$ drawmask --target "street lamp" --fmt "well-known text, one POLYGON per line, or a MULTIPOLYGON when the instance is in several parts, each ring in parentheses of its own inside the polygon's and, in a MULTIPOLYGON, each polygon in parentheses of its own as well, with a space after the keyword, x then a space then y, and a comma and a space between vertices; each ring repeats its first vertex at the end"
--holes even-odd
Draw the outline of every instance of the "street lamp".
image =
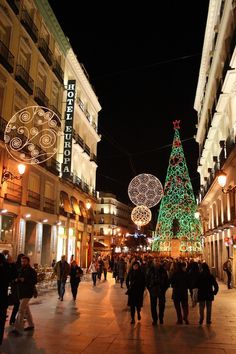
POLYGON ((4 183, 6 181, 15 179, 20 180, 22 177, 25 171, 25 167, 26 168, 24 164, 18 164, 17 168, 18 170, 19 175, 15 175, 11 172, 9 171, 5 168, 3 168, 2 179, 2 183, 4 183))
POLYGON ((222 189, 222 191, 225 195, 226 194, 234 190, 235 190, 236 186, 236 185, 234 186, 229 185, 229 187, 227 188, 225 188, 227 178, 227 174, 222 170, 220 170, 217 177, 218 183, 222 189))

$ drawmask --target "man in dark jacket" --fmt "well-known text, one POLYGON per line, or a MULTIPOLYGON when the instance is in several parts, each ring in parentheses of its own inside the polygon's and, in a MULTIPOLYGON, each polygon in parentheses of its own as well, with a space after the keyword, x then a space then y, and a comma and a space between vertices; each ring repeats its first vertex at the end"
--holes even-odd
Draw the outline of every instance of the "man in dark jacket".
POLYGON ((63 301, 63 299, 65 291, 65 286, 66 282, 71 270, 70 266, 66 260, 66 256, 62 254, 61 259, 61 260, 57 262, 54 268, 54 273, 56 274, 57 278, 58 298, 59 300, 63 301))
POLYGON ((8 305, 8 288, 11 281, 15 278, 17 273, 16 272, 14 267, 10 263, 6 261, 4 254, 0 253, 0 346, 2 343, 3 337, 6 318, 7 309, 8 305))
POLYGON ((147 267, 146 278, 146 286, 148 290, 150 295, 150 299, 151 311, 153 321, 152 324, 156 327, 158 319, 157 308, 157 298, 159 301, 159 318, 160 324, 163 324, 165 305, 166 300, 165 298, 166 290, 168 289, 169 285, 168 275, 166 269, 164 268, 164 264, 158 263, 154 260, 150 261, 147 267))
POLYGON ((34 330, 34 325, 32 315, 29 306, 29 300, 33 297, 35 290, 35 286, 37 282, 37 274, 35 270, 30 266, 30 258, 24 255, 21 259, 21 269, 19 270, 18 277, 16 280, 18 287, 20 303, 18 314, 15 324, 15 329, 10 333, 16 335, 21 335, 23 330, 27 331, 34 330), (28 327, 24 328, 24 319, 25 317, 28 323, 28 327))

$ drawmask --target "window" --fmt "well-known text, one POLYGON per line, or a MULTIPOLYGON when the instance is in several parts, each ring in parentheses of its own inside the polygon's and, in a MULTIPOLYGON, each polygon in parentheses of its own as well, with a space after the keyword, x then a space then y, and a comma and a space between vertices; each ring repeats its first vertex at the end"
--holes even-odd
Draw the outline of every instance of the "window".
POLYGON ((39 62, 38 70, 37 85, 41 90, 44 94, 46 91, 46 87, 47 75, 45 70, 44 69, 43 65, 40 63, 39 62))
POLYGON ((14 114, 20 110, 21 109, 27 106, 27 102, 28 102, 27 98, 22 94, 20 90, 16 89, 15 88, 14 103, 13 111, 12 113, 14 114))
POLYGON ((52 83, 51 98, 51 103, 54 107, 58 109, 59 101, 59 92, 60 94, 58 84, 55 82, 52 83))
POLYGON ((28 188, 30 190, 34 192, 39 194, 40 192, 40 176, 36 175, 37 174, 30 173, 28 188))
POLYGON ((5 77, 0 73, 0 115, 2 115, 4 103, 4 96, 6 84, 7 81, 5 77))
POLYGON ((14 222, 14 218, 10 216, 4 215, 2 215, 1 218, 1 231, 0 236, 1 234, 1 241, 3 241, 6 243, 11 243, 13 240, 13 234, 14 222))
POLYGON ((104 235, 104 229, 102 228, 100 228, 100 235, 104 235))
POLYGON ((18 64, 22 66, 28 73, 30 69, 31 57, 31 49, 27 42, 29 41, 23 38, 22 38, 20 42, 20 47, 18 60, 18 64))
POLYGON ((54 199, 54 191, 53 184, 49 182, 46 182, 45 185, 45 197, 52 200, 54 199))
POLYGON ((0 21, 0 39, 7 48, 9 48, 11 35, 11 26, 3 23, 1 19, 0 21))
POLYGON ((104 208, 101 208, 101 214, 104 214, 104 208))
POLYGON ((45 25, 43 24, 42 23, 41 33, 40 37, 44 39, 48 46, 49 46, 50 38, 50 36, 48 30, 47 30, 45 25))

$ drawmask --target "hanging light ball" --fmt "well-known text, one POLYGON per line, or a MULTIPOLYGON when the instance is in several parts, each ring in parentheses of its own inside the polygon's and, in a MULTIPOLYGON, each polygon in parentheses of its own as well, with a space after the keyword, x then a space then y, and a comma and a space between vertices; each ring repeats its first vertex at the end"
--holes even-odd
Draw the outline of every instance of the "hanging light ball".
POLYGON ((139 205, 132 210, 131 217, 132 221, 139 227, 143 226, 147 224, 151 221, 152 215, 152 214, 149 208, 148 208, 144 205, 139 205))
POLYGON ((128 193, 129 197, 133 204, 138 205, 143 205, 147 207, 148 208, 150 208, 154 206, 159 203, 163 195, 163 188, 161 183, 158 178, 150 174, 139 174, 130 181, 128 188, 128 193))

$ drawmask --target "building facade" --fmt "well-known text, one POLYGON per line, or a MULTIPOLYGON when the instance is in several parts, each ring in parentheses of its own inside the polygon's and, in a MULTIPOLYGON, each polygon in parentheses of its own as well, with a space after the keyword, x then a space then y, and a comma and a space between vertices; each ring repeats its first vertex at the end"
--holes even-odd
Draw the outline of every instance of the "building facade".
POLYGON ((93 210, 96 200, 96 164, 97 144, 100 140, 97 130, 98 118, 98 113, 101 108, 97 98, 89 82, 87 74, 79 63, 51 8, 46 0, 34 0, 14 1, 0 0, 0 176, 4 176, 4 171, 10 171, 13 175, 17 175, 17 163, 6 151, 4 141, 4 133, 7 123, 16 112, 26 107, 39 105, 52 110, 57 116, 64 135, 58 145, 57 154, 42 164, 34 165, 27 165, 22 179, 12 179, 2 180, 0 194, 0 220, 1 234, 0 249, 9 249, 14 256, 18 253, 22 252, 30 256, 33 263, 49 265, 53 259, 59 259, 62 254, 66 254, 69 261, 72 255, 85 267, 92 256, 94 215, 93 210), (70 81, 74 82, 73 112, 71 126, 66 128, 68 86, 70 81), (62 173, 65 166, 65 159, 70 157, 69 173, 62 173), (65 141, 67 137, 66 133, 71 133, 71 141, 65 141), (89 201, 90 207, 85 207, 89 201))
POLYGON ((232 257, 233 263, 233 281, 235 285, 236 249, 236 229, 235 192, 227 190, 228 185, 235 186, 236 182, 236 147, 235 143, 236 131, 236 8, 236 2, 232 0, 210 0, 203 47, 202 56, 194 106, 198 114, 198 118, 196 140, 199 144, 199 151, 198 170, 200 174, 201 186, 198 200, 200 215, 202 221, 206 260, 220 279, 224 279, 223 264, 228 257, 232 257), (218 182, 218 174, 223 170, 227 175, 226 189, 222 190, 218 182))
POLYGON ((94 233, 95 246, 98 246, 94 248, 98 251, 101 250, 109 252, 114 251, 117 249, 122 250, 125 244, 125 239, 128 234, 134 234, 135 230, 135 226, 131 220, 131 215, 132 207, 129 206, 117 200, 116 196, 111 193, 99 192, 98 199, 96 206, 96 217, 95 215, 96 222, 94 227, 95 235, 94 233))

